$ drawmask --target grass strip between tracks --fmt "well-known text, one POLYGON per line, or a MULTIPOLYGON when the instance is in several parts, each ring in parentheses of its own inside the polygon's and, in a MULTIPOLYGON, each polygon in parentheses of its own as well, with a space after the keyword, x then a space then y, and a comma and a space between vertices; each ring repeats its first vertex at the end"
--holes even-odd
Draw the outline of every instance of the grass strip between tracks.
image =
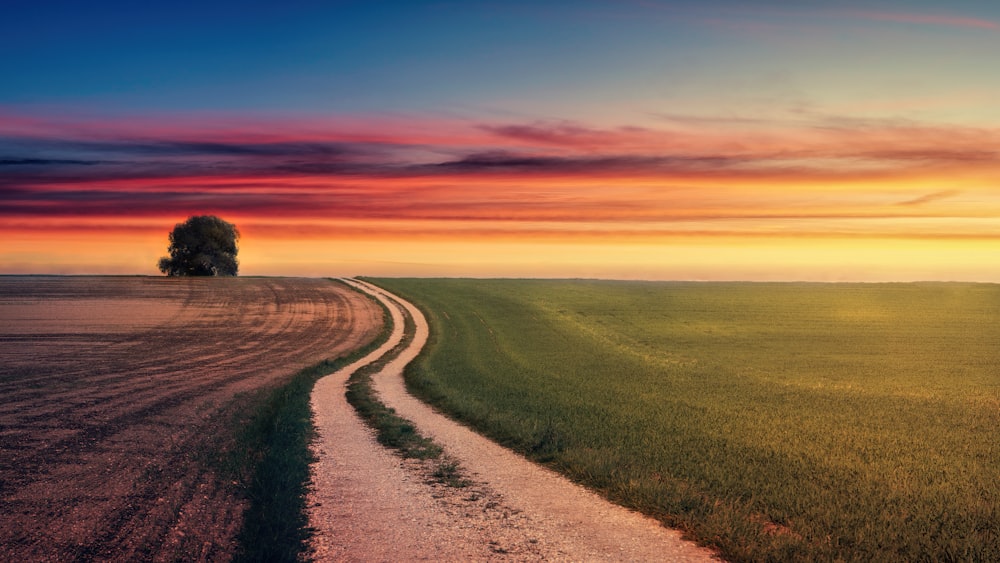
MULTIPOLYGON (((402 341, 390 352, 375 362, 359 369, 348 380, 347 400, 357 411, 366 424, 376 430, 379 443, 395 450, 403 457, 434 461, 436 465, 432 475, 436 481, 452 487, 463 487, 470 483, 465 479, 459 463, 444 454, 442 448, 432 440, 421 435, 417 430, 413 423, 397 415, 394 410, 380 401, 372 386, 372 376, 377 373, 389 362, 398 356, 414 340, 415 326, 411 316, 404 311, 404 335, 402 341)), ((389 318, 387 308, 384 315, 389 318)))

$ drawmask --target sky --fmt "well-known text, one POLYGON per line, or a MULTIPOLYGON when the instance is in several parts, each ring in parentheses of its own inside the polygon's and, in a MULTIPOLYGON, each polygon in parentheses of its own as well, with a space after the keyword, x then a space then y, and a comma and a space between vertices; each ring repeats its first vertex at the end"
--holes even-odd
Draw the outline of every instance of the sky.
POLYGON ((1000 281, 1000 28, 1000 2, 671 1, 657 0, 365 2, 66 2, 6 0, 0 29, 0 273, 155 274, 173 225, 193 215, 216 214, 239 227, 242 275, 544 277, 693 280, 895 281, 932 280, 1000 281))

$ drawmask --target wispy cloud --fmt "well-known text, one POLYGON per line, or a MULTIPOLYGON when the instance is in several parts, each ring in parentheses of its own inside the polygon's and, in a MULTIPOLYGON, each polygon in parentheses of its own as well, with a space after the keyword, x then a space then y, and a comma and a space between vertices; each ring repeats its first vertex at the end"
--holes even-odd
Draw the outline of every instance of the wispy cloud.
POLYGON ((960 192, 957 190, 941 190, 914 198, 899 202, 897 205, 904 206, 917 206, 927 204, 958 195, 960 192))
POLYGON ((101 161, 85 160, 59 159, 27 158, 10 158, 8 159, 0 159, 0 166, 20 166, 18 167, 32 166, 36 167, 43 166, 73 166, 77 165, 84 166, 88 166, 102 163, 101 161))
POLYGON ((901 23, 979 29, 995 31, 1000 30, 1000 23, 994 21, 979 18, 939 14, 930 14, 895 12, 863 11, 854 11, 849 14, 865 19, 901 23))
POLYGON ((527 124, 483 124, 478 127, 484 131, 500 137, 531 144, 582 149, 597 149, 615 146, 647 144, 657 136, 656 132, 640 127, 631 126, 614 129, 599 129, 568 122, 550 123, 539 122, 527 124))
MULTIPOLYGON (((719 223, 738 220, 787 225, 794 232, 822 229, 838 221, 860 219, 879 221, 938 216, 939 202, 966 190, 961 178, 1000 180, 1000 133, 886 120, 817 119, 758 128, 754 120, 742 121, 738 137, 711 119, 693 118, 689 133, 646 127, 598 128, 579 123, 555 122, 450 124, 431 134, 410 131, 400 134, 384 124, 357 124, 353 130, 304 131, 299 123, 265 130, 231 121, 225 126, 152 127, 140 135, 134 126, 104 129, 96 139, 74 126, 24 124, 8 127, 0 115, 0 216, 5 221, 172 217, 208 211, 289 224, 371 221, 422 222, 425 229, 477 229, 502 232, 572 231, 571 222, 598 231, 627 232, 625 225, 663 225, 639 229, 669 233, 678 222, 693 224, 682 232, 732 231, 719 223)), ((1000 214, 1000 201, 988 200, 977 206, 961 200, 949 202, 946 217, 1000 214)))

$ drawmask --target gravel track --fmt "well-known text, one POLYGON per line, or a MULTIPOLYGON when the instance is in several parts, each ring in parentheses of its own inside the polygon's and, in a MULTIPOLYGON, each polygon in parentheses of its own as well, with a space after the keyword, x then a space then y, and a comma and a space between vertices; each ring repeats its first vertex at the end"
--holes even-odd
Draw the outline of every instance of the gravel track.
POLYGON ((318 531, 312 540, 315 559, 330 561, 717 561, 714 553, 682 539, 679 532, 662 527, 657 521, 613 504, 553 472, 528 461, 443 416, 406 392, 401 370, 417 355, 427 339, 428 327, 421 313, 412 305, 373 285, 347 279, 348 283, 375 296, 390 308, 395 328, 389 342, 371 356, 319 381, 312 396, 318 434, 315 450, 319 460, 313 469, 313 488, 309 500, 311 525, 318 531), (375 388, 383 402, 445 448, 445 454, 459 462, 473 482, 469 487, 455 488, 431 482, 428 464, 403 460, 381 447, 344 398, 347 378, 355 369, 381 356, 402 339, 403 310, 414 319, 417 331, 411 344, 373 378, 375 388))

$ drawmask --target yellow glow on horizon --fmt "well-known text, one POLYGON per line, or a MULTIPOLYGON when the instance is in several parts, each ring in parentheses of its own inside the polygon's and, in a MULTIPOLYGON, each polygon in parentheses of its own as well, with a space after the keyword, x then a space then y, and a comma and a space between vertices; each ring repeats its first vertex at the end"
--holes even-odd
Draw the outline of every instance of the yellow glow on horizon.
POLYGON ((436 277, 540 277, 686 280, 914 281, 923 280, 1000 281, 1000 240, 835 239, 831 238, 739 239, 720 237, 674 237, 657 243, 542 242, 482 241, 421 241, 405 240, 309 241, 292 245, 265 241, 246 246, 241 254, 245 274, 292 273, 305 276, 350 275, 436 277))
MULTIPOLYGON (((703 232, 714 225, 692 224, 690 233, 673 226, 673 232, 601 232, 598 225, 579 225, 580 233, 527 234, 516 231, 476 231, 471 223, 464 235, 448 230, 426 233, 428 223, 414 222, 405 225, 371 224, 366 234, 363 220, 352 226, 336 225, 330 232, 281 236, 250 226, 244 230, 239 257, 242 275, 356 276, 536 277, 695 280, 894 281, 937 280, 1000 281, 1000 241, 989 218, 978 222, 966 219, 957 233, 947 219, 902 220, 895 226, 879 220, 874 227, 861 219, 854 234, 839 220, 840 233, 821 231, 823 224, 814 220, 789 225, 790 232, 776 231, 769 221, 732 222, 728 227, 742 229, 740 234, 703 232), (919 235, 923 231, 948 231, 948 236, 919 235), (882 227, 882 235, 871 233, 882 227)), ((170 224, 157 229, 93 229, 71 235, 64 232, 28 231, 3 233, 9 243, 0 250, 0 262, 6 266, 3 273, 116 274, 159 275, 155 261, 165 253, 170 224)))

